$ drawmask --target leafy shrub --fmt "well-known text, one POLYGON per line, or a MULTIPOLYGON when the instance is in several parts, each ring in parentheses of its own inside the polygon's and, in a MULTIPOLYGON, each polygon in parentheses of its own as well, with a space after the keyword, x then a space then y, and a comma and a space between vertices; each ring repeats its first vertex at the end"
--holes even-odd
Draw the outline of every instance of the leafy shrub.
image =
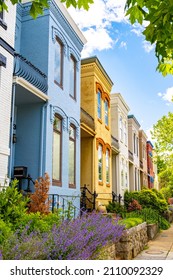
POLYGON ((126 214, 126 218, 133 217, 138 217, 144 219, 142 220, 148 223, 148 224, 157 223, 160 229, 165 229, 170 227, 170 223, 155 210, 151 208, 143 208, 142 210, 138 211, 136 211, 130 212, 126 214))
POLYGON ((4 240, 8 238, 12 232, 10 226, 6 224, 3 220, 0 219, 0 246, 4 241, 4 240))
POLYGON ((86 215, 71 221, 67 220, 63 221, 59 226, 53 226, 52 230, 46 233, 32 232, 28 235, 28 226, 24 228, 23 232, 20 234, 17 232, 4 243, 2 249, 2 253, 3 259, 20 260, 27 260, 25 259, 37 260, 41 259, 48 260, 82 260, 97 259, 100 251, 110 240, 114 242, 119 240, 123 232, 124 226, 118 224, 118 220, 114 221, 100 213, 94 213, 86 215))
POLYGON ((143 190, 136 192, 130 192, 126 191, 124 197, 126 207, 128 208, 129 203, 131 203, 134 198, 136 200, 141 204, 142 208, 152 208, 158 211, 160 214, 167 210, 168 206, 168 205, 165 199, 162 199, 158 197, 160 195, 158 195, 153 191, 149 189, 143 189, 143 190))
POLYGON ((47 214, 51 211, 49 209, 50 203, 49 199, 48 201, 50 182, 49 174, 45 173, 45 177, 40 177, 39 179, 35 181, 35 192, 30 195, 30 202, 28 206, 29 208, 29 212, 33 212, 34 213, 39 212, 42 214, 47 214))
POLYGON ((27 209, 28 198, 24 197, 21 193, 20 194, 17 188, 18 181, 17 180, 13 180, 15 181, 12 181, 11 186, 5 187, 0 191, 0 217, 4 222, 8 223, 15 224, 18 219, 19 219, 26 213, 27 209))
POLYGON ((122 217, 123 217, 126 211, 125 207, 117 202, 110 202, 109 200, 109 204, 106 206, 108 214, 109 213, 114 213, 118 214, 122 217))
POLYGON ((137 210, 141 210, 142 208, 142 207, 137 200, 133 199, 132 202, 129 203, 127 211, 129 212, 137 210))
POLYGON ((121 225, 124 225, 126 229, 128 229, 132 227, 137 226, 139 224, 143 223, 143 219, 138 217, 130 217, 119 221, 120 226, 121 225))
POLYGON ((173 196, 173 193, 172 188, 168 187, 165 187, 161 188, 160 192, 161 192, 166 200, 167 202, 169 198, 173 196))
POLYGON ((42 214, 38 212, 34 213, 27 213, 21 217, 23 218, 19 220, 18 220, 16 224, 15 225, 15 229, 17 229, 21 232, 27 225, 29 225, 28 232, 28 234, 32 232, 33 231, 45 232, 50 231, 54 224, 55 225, 59 226, 61 221, 62 223, 62 216, 60 210, 58 211, 57 209, 57 211, 53 213, 49 213, 48 215, 40 215, 42 214))

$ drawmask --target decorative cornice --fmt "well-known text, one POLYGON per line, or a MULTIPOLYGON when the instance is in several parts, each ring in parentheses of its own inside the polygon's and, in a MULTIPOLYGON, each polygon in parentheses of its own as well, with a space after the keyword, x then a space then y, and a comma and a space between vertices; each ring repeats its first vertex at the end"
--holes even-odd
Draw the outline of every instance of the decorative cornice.
POLYGON ((69 128, 68 121, 68 117, 64 111, 59 107, 58 106, 54 106, 50 105, 50 120, 52 124, 53 124, 55 117, 56 113, 57 114, 62 118, 62 126, 64 131, 68 131, 68 126, 69 128))
POLYGON ((67 46, 68 46, 63 34, 56 28, 52 26, 52 40, 55 45, 56 40, 56 36, 57 37, 62 41, 64 50, 64 55, 67 56, 67 46))
POLYGON ((79 131, 80 125, 77 121, 77 120, 72 117, 69 117, 69 127, 70 129, 70 125, 73 124, 75 126, 76 130, 76 136, 78 139, 79 135, 79 131))
POLYGON ((109 156, 111 152, 111 147, 107 142, 106 144, 102 138, 96 138, 96 146, 97 150, 100 144, 101 144, 103 148, 103 153, 106 153, 107 148, 109 151, 109 156))

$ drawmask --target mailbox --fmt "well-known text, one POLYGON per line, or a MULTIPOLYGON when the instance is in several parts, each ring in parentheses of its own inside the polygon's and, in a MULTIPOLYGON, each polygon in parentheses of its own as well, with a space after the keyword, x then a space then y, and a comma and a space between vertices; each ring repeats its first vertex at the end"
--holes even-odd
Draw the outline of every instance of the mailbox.
POLYGON ((27 177, 27 167, 23 166, 18 166, 14 167, 14 178, 19 179, 23 179, 27 177))

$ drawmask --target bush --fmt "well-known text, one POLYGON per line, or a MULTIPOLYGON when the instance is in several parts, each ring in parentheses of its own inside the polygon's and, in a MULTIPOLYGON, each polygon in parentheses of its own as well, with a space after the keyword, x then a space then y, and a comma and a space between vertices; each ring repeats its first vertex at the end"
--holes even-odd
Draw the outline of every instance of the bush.
POLYGON ((123 232, 124 226, 118 224, 118 220, 114 221, 108 217, 105 216, 100 213, 91 213, 71 221, 67 220, 63 221, 59 226, 53 226, 52 230, 46 233, 32 232, 28 235, 28 225, 19 236, 18 231, 4 243, 2 249, 2 253, 3 259, 20 260, 81 260, 98 259, 100 251, 110 241, 115 242, 119 240, 123 232))
POLYGON ((156 192, 149 189, 143 189, 143 190, 136 192, 130 192, 126 191, 124 196, 125 204, 128 210, 128 206, 132 201, 133 199, 137 200, 142 207, 143 208, 153 208, 153 209, 158 211, 161 214, 168 209, 168 204, 164 198, 160 199, 158 194, 156 194, 156 192))
POLYGON ((6 223, 8 223, 15 224, 17 220, 21 219, 22 216, 26 213, 27 209, 28 198, 24 197, 21 193, 20 194, 17 188, 18 181, 16 180, 15 180, 11 182, 11 186, 5 187, 4 186, 0 192, 0 218, 6 223))
POLYGON ((170 223, 155 210, 151 208, 143 208, 142 210, 138 211, 136 211, 130 212, 126 214, 126 218, 130 218, 137 217, 144 219, 142 220, 148 223, 147 224, 157 223, 160 229, 168 229, 170 227, 170 223))
POLYGON ((106 206, 108 214, 109 213, 114 213, 118 214, 122 217, 124 216, 126 211, 125 207, 117 202, 108 202, 110 203, 106 206))
POLYGON ((142 223, 143 223, 143 219, 138 217, 130 217, 119 221, 120 226, 121 225, 124 225, 126 229, 128 229, 132 227, 136 226, 142 223))
POLYGON ((129 203, 127 211, 129 212, 137 210, 141 210, 142 208, 142 207, 137 200, 133 199, 132 202, 129 203))
POLYGON ((4 241, 5 240, 12 234, 12 233, 10 225, 7 225, 4 221, 0 219, 0 246, 4 241))
POLYGON ((54 213, 50 213, 47 215, 40 215, 42 214, 38 212, 34 213, 31 213, 23 215, 21 219, 17 221, 17 223, 12 227, 16 229, 18 229, 21 233, 27 225, 29 225, 28 232, 28 234, 34 231, 38 231, 42 233, 51 230, 54 225, 59 226, 62 221, 62 217, 61 212, 62 211, 58 210, 54 213))

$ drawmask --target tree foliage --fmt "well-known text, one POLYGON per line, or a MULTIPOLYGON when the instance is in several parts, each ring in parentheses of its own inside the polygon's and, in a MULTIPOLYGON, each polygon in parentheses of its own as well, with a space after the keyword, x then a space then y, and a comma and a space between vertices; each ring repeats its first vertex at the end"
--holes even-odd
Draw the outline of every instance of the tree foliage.
MULTIPOLYGON (((129 18, 132 25, 136 22, 140 24, 147 23, 148 25, 144 27, 143 35, 144 35, 146 40, 155 45, 155 54, 158 60, 157 70, 165 76, 168 74, 173 74, 173 16, 173 0, 127 0, 125 7, 126 14, 129 18)), ((31 16, 35 18, 40 14, 44 14, 43 13, 44 8, 48 8, 49 4, 49 0, 32 0, 32 3, 30 11, 31 16)), ((88 11, 90 5, 95 1, 93 0, 59 0, 64 3, 65 3, 67 8, 71 5, 76 8, 83 8, 88 11)), ((8 10, 7 3, 2 0, 0 0, 0 12, 2 9, 8 10)), ((20 3, 23 0, 10 0, 12 4, 20 3)))
POLYGON ((173 0, 127 0, 126 5, 126 15, 129 15, 130 22, 133 24, 137 21, 141 26, 145 21, 149 24, 144 28, 143 34, 146 40, 150 42, 151 44, 155 44, 155 54, 158 60, 158 64, 157 69, 160 72, 165 76, 168 74, 173 74, 173 31, 172 33, 173 27, 173 0))

